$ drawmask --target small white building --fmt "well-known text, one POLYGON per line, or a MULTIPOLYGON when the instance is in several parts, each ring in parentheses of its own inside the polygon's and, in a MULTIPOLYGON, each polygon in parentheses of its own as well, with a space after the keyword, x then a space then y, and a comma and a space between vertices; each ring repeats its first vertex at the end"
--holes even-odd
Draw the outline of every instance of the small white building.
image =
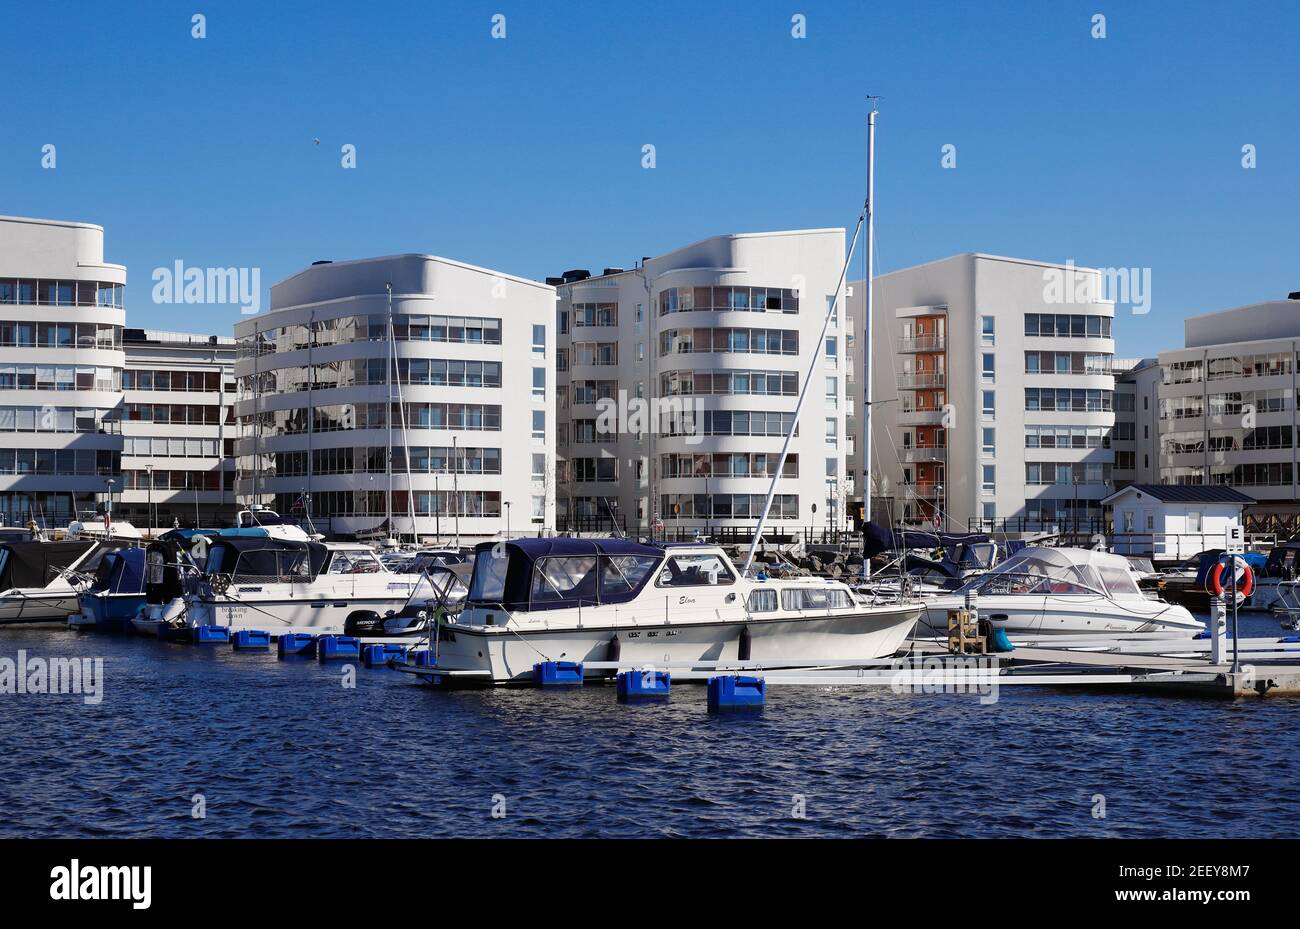
POLYGON ((1113 520, 1112 552, 1123 555, 1147 556, 1156 561, 1181 561, 1208 549, 1229 547, 1230 533, 1242 531, 1242 512, 1244 507, 1255 502, 1251 497, 1231 487, 1219 485, 1165 485, 1134 484, 1127 486, 1105 498, 1101 503, 1112 508, 1113 520))

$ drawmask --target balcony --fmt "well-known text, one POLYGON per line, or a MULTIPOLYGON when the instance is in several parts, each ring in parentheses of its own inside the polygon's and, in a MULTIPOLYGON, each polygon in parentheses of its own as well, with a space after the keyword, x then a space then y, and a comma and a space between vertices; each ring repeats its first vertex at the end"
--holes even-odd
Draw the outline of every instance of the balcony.
POLYGON ((929 462, 941 462, 946 460, 946 447, 911 447, 903 449, 902 453, 903 461, 908 463, 929 462))
POLYGON ((898 413, 898 423, 902 426, 941 425, 944 417, 944 409, 933 409, 903 410, 898 413))
POLYGON ((945 387, 945 372, 929 371, 922 372, 906 372, 899 375, 898 382, 899 389, 907 390, 926 389, 940 389, 945 387))
POLYGON ((898 352, 905 354, 936 352, 942 352, 946 350, 946 335, 920 335, 912 337, 900 337, 898 341, 898 352))
POLYGON ((919 483, 909 486, 918 498, 928 500, 938 499, 942 492, 942 484, 931 482, 919 483))

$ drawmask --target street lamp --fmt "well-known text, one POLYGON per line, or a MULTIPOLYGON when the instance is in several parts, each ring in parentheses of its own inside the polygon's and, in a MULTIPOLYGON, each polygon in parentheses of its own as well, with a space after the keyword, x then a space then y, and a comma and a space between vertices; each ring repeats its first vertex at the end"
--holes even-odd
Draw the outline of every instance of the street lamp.
POLYGON ((110 478, 106 481, 108 489, 108 496, 107 507, 105 515, 105 532, 106 536, 111 536, 113 495, 113 489, 116 483, 114 479, 110 478))
POLYGON ((510 519, 511 501, 504 501, 504 505, 506 509, 506 539, 507 541, 511 538, 510 529, 510 519))

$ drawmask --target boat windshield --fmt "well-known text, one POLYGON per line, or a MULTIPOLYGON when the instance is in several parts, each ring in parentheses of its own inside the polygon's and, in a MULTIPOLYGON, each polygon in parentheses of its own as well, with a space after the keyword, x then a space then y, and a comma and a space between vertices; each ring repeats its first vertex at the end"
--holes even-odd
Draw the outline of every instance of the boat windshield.
POLYGON ((459 575, 449 570, 434 568, 420 574, 407 605, 433 605, 444 606, 452 610, 458 610, 468 594, 469 587, 459 575))
POLYGON ((960 592, 973 591, 983 596, 998 595, 1047 594, 1057 595, 1074 594, 1104 595, 1111 598, 1143 596, 1125 559, 1114 554, 1081 549, 1061 549, 1030 547, 1012 556, 988 573, 973 580, 962 588, 960 592))
POLYGON ((480 549, 476 554, 469 598, 476 602, 500 603, 504 600, 506 579, 510 559, 502 546, 494 546, 480 549))

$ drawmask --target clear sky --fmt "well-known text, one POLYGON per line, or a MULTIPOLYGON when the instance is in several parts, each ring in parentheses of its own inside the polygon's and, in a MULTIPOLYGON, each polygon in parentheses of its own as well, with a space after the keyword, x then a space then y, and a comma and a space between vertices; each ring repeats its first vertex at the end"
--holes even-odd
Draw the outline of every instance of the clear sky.
POLYGON ((240 312, 229 306, 177 308, 151 302, 153 268, 258 266, 264 288, 314 261, 425 251, 536 279, 575 267, 630 266, 638 259, 718 233, 851 225, 864 197, 865 94, 881 94, 877 188, 878 256, 885 271, 969 250, 1088 265, 1152 269, 1151 313, 1117 322, 1118 355, 1137 356, 1181 345, 1183 316, 1300 291, 1300 4, 1296 2, 815 2, 330 2, 8 2, 0 76, 0 213, 95 222, 106 227, 106 259, 128 265, 127 317, 131 325, 228 334, 240 312), (193 13, 205 13, 207 38, 191 38, 193 13), (356 145, 357 168, 339 166, 344 144, 356 145), (1242 145, 1256 146, 1257 168, 1242 168, 1242 145), (942 146, 956 146, 956 169, 941 167, 942 146), (57 146, 53 171, 40 165, 45 144, 57 146), (1095 13, 1106 15, 1106 38, 1092 38, 1095 13), (796 13, 806 16, 806 39, 791 37, 796 13), (656 168, 641 167, 644 144, 655 145, 656 168), (506 38, 490 36, 496 13, 505 14, 506 38))

